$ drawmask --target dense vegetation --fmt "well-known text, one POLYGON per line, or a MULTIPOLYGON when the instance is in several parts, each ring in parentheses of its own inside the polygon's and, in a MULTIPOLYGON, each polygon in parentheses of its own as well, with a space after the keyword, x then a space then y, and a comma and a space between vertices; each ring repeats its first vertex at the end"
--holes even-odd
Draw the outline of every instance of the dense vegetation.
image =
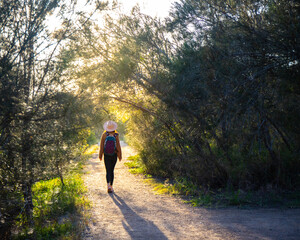
POLYGON ((107 101, 107 110, 114 113, 127 125, 127 140, 139 150, 141 158, 149 173, 169 177, 184 176, 196 184, 215 188, 228 186, 245 189, 277 188, 294 189, 299 187, 299 142, 299 39, 299 3, 295 1, 252 1, 182 0, 175 3, 168 18, 163 21, 143 14, 136 7, 130 16, 121 15, 118 20, 107 17, 105 27, 93 26, 83 29, 82 34, 73 46, 75 53, 89 63, 81 73, 88 81, 83 81, 85 86, 95 89, 96 98, 107 101), (82 45, 91 47, 80 48, 82 45))
MULTIPOLYGON (((91 16, 79 12, 77 21, 69 17, 74 15, 74 5, 55 0, 33 1, 15 1, 5 0, 0 3, 0 153, 1 231, 6 232, 21 212, 29 224, 34 225, 32 192, 36 182, 57 177, 64 183, 63 170, 69 161, 76 159, 87 138, 94 142, 96 137, 89 133, 91 127, 99 128, 101 121, 112 118, 126 127, 126 140, 138 150, 141 160, 149 173, 166 177, 183 177, 198 186, 214 188, 227 187, 248 190, 276 188, 294 190, 299 188, 300 157, 299 118, 300 113, 299 34, 299 2, 290 0, 225 1, 217 0, 181 0, 174 4, 168 18, 162 20, 142 14, 137 6, 129 16, 110 14, 98 16, 106 21, 104 26, 98 25, 91 16), (55 12, 63 24, 61 30, 50 34, 45 24, 46 17, 55 12)), ((107 5, 95 0, 97 9, 103 10, 107 5)))
POLYGON ((0 197, 0 231, 1 239, 10 238, 11 229, 16 220, 22 220, 23 226, 29 229, 36 225, 36 215, 34 208, 37 204, 34 198, 34 192, 39 181, 55 178, 59 178, 63 187, 67 188, 68 180, 64 180, 64 175, 70 162, 78 160, 81 152, 85 147, 91 131, 90 126, 97 126, 96 121, 100 121, 101 117, 91 101, 87 99, 89 94, 74 90, 74 85, 68 77, 69 60, 72 56, 65 55, 62 44, 69 37, 76 33, 76 29, 70 26, 71 18, 75 5, 54 0, 36 1, 17 1, 6 0, 0 2, 0 197), (46 18, 54 11, 63 24, 62 30, 52 33, 47 29, 46 18))

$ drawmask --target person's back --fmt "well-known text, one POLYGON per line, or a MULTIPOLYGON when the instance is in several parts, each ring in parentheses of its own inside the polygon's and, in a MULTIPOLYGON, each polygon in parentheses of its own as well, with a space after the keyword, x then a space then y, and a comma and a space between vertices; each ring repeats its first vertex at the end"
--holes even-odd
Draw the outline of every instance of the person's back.
POLYGON ((106 121, 103 126, 105 131, 102 135, 100 143, 99 158, 101 162, 104 154, 104 160, 106 171, 106 177, 108 189, 108 193, 113 192, 113 188, 112 188, 114 177, 114 170, 117 160, 118 157, 120 162, 122 159, 122 154, 120 142, 119 137, 119 135, 116 130, 117 128, 117 123, 116 123, 112 121, 106 121))

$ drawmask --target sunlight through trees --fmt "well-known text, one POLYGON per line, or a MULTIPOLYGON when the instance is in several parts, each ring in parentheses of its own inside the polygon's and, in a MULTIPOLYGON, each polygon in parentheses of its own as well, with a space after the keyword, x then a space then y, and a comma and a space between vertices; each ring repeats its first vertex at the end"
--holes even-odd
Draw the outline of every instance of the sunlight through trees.
POLYGON ((69 5, 62 1, 7 1, 0 4, 0 54, 0 147, 1 197, 1 220, 7 230, 20 213, 24 213, 32 225, 32 185, 37 181, 59 176, 63 179, 63 169, 85 144, 90 134, 100 137, 102 121, 110 119, 118 121, 128 143, 135 147, 148 173, 170 178, 183 177, 204 188, 229 188, 249 190, 264 189, 268 187, 293 190, 299 188, 300 152, 299 123, 299 2, 290 0, 278 1, 253 1, 183 0, 174 2, 168 16, 164 19, 143 13, 140 7, 135 6, 129 14, 116 13, 117 3, 101 1, 92 1, 94 8, 91 12, 75 11, 75 5, 69 5), (63 24, 51 34, 45 24, 46 17, 53 12, 57 13, 63 24))

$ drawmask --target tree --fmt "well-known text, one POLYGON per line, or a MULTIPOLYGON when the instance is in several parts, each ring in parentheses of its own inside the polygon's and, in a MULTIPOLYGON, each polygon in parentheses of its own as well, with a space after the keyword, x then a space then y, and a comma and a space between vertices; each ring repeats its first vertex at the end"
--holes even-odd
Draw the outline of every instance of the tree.
MULTIPOLYGON (((290 180, 287 173, 291 173, 296 179, 296 175, 290 164, 291 158, 294 165, 300 160, 297 156, 299 136, 297 127, 290 131, 290 123, 297 121, 299 114, 299 109, 293 107, 295 102, 299 102, 298 87, 294 84, 299 77, 298 64, 299 55, 297 54, 299 37, 296 33, 299 26, 299 19, 297 15, 298 2, 292 1, 285 1, 281 4, 268 1, 248 1, 244 2, 232 1, 183 1, 176 5, 176 11, 171 15, 172 19, 169 23, 170 30, 176 31, 184 42, 178 55, 179 63, 187 63, 188 57, 193 63, 198 62, 197 67, 195 65, 184 67, 181 74, 185 77, 188 72, 196 76, 189 86, 200 82, 201 87, 205 89, 205 102, 192 101, 199 106, 203 106, 211 112, 202 112, 201 119, 208 119, 207 115, 211 117, 206 128, 214 129, 212 136, 223 153, 232 169, 243 165, 247 167, 243 170, 248 176, 243 180, 254 182, 256 186, 266 182, 276 185, 286 185, 290 180), (265 167, 266 174, 260 173, 261 164, 265 167), (282 156, 285 151, 289 151, 289 157, 285 158, 282 156), (283 91, 284 86, 289 86, 292 91, 283 91), (233 159, 235 152, 241 152, 237 159, 233 159), (294 119, 290 118, 291 108, 293 113, 294 119), (267 151, 270 156, 265 156, 267 151), (267 164, 262 163, 267 160, 267 164), (284 74, 288 72, 289 76, 284 74)), ((235 182, 244 185, 241 179, 236 179, 235 182)), ((197 106, 192 110, 197 112, 197 106)), ((195 96, 189 93, 188 97, 195 96)), ((232 170, 229 175, 233 176, 232 170)))
POLYGON ((175 4, 170 16, 165 22, 142 14, 135 8, 130 16, 122 16, 117 20, 108 17, 106 27, 102 28, 95 26, 84 30, 74 46, 79 56, 89 63, 79 75, 84 76, 82 84, 92 89, 95 96, 102 100, 104 95, 112 104, 119 105, 118 112, 131 111, 127 119, 129 135, 137 137, 142 158, 149 171, 167 176, 184 176, 201 185, 213 187, 222 187, 229 185, 238 188, 259 188, 263 185, 269 184, 280 187, 295 188, 299 183, 297 173, 299 169, 299 130, 296 124, 299 118, 299 66, 299 37, 297 33, 299 28, 298 3, 294 1, 286 1, 282 4, 276 1, 223 1, 209 0, 203 1, 185 0, 175 4), (132 130, 137 128, 141 130, 137 133, 132 130), (86 48, 80 49, 82 42, 86 48))
POLYGON ((72 56, 66 55, 62 47, 63 41, 68 39, 76 31, 70 26, 71 21, 65 16, 73 12, 74 4, 55 0, 33 1, 7 1, 0 2, 0 97, 0 155, 1 159, 0 170, 1 174, 0 181, 1 236, 9 237, 10 228, 13 222, 19 214, 23 213, 32 226, 33 220, 32 185, 37 181, 55 176, 60 176, 63 182, 62 173, 63 166, 75 156, 74 150, 83 140, 84 135, 82 134, 90 122, 94 120, 92 115, 87 117, 93 111, 94 105, 86 101, 88 94, 76 92, 70 86, 71 81, 67 77, 66 69, 72 56), (47 16, 57 10, 62 20, 64 29, 53 34, 48 31, 45 22, 47 16))

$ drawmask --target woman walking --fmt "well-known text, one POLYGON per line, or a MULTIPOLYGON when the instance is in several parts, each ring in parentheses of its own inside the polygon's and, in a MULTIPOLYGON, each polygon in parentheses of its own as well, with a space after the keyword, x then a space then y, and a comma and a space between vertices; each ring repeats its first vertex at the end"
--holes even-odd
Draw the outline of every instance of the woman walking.
POLYGON ((100 143, 99 158, 101 162, 104 154, 104 160, 106 171, 106 179, 107 181, 108 193, 114 192, 113 191, 114 170, 117 160, 118 157, 120 162, 122 159, 122 155, 119 137, 119 135, 116 130, 117 129, 117 125, 118 124, 113 121, 106 121, 103 126, 105 131, 102 135, 100 143))

